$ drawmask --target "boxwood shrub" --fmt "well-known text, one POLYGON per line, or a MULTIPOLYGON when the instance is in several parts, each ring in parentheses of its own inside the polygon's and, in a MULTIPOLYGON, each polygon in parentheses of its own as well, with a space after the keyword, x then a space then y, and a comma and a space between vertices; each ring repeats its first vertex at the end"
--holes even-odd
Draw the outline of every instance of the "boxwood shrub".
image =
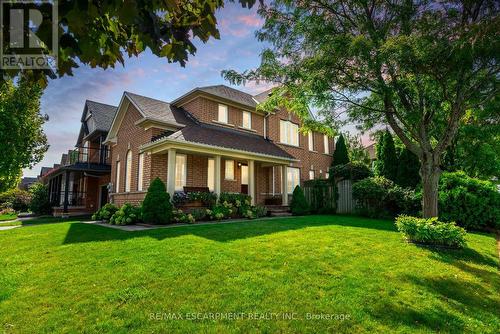
POLYGON ((142 205, 142 218, 145 223, 152 224, 167 224, 171 222, 173 207, 170 201, 170 195, 166 191, 165 184, 159 178, 155 178, 151 183, 142 205))
POLYGON ((453 222, 441 222, 436 218, 425 219, 402 215, 396 218, 396 225, 398 229, 408 241, 417 243, 455 248, 462 248, 466 246, 465 235, 466 237, 466 230, 458 226, 453 222))
POLYGON ((440 179, 439 190, 439 218, 444 221, 454 221, 459 225, 467 229, 480 230, 487 228, 500 228, 500 194, 495 185, 491 182, 481 180, 467 176, 464 172, 456 172, 452 173, 443 173, 440 179))

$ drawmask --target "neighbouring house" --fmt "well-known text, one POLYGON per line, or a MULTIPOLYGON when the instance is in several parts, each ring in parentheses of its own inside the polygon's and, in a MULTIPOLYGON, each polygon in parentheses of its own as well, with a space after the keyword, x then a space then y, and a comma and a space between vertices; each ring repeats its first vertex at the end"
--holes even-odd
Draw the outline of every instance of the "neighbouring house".
POLYGON ((55 215, 89 213, 93 212, 109 201, 117 205, 126 203, 137 204, 142 202, 151 181, 158 176, 165 184, 172 197, 175 192, 201 189, 205 191, 243 193, 250 195, 254 204, 287 205, 294 188, 309 179, 328 178, 328 170, 332 161, 333 139, 319 132, 299 133, 300 121, 296 115, 283 110, 278 110, 269 114, 259 111, 257 106, 268 98, 270 91, 253 95, 223 85, 194 88, 170 103, 124 91, 118 107, 86 100, 81 120, 82 125, 75 148, 62 155, 60 163, 51 168, 44 167, 39 178, 48 185, 55 215))
POLYGON ((38 178, 36 177, 23 177, 18 185, 18 189, 27 191, 32 185, 38 181, 38 178))
POLYGON ((110 147, 111 179, 110 200, 119 206, 125 203, 139 204, 144 198, 150 182, 157 177, 164 181, 170 194, 191 189, 206 189, 216 193, 231 192, 250 194, 253 204, 287 204, 295 186, 309 179, 328 177, 328 169, 332 161, 333 139, 317 132, 299 133, 300 121, 296 115, 280 110, 267 114, 258 110, 257 106, 268 98, 269 91, 254 96, 226 86, 220 85, 196 88, 169 103, 128 92, 124 92, 109 129, 105 143, 110 147))
POLYGON ((110 182, 111 166, 109 149, 104 143, 117 109, 117 107, 92 101, 86 101, 81 119, 81 127, 75 148, 62 155, 60 164, 56 164, 51 168, 43 167, 39 178, 49 187, 49 197, 53 207, 53 215, 83 214, 92 213, 109 201, 108 188, 110 182))

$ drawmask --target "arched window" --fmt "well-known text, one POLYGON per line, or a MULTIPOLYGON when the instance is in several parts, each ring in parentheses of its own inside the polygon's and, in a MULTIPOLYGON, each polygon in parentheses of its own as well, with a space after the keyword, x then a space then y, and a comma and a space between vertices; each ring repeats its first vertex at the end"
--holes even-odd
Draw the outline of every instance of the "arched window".
POLYGON ((125 182, 125 192, 130 192, 132 175, 132 170, 131 172, 132 166, 132 153, 130 149, 127 153, 126 157, 125 182))

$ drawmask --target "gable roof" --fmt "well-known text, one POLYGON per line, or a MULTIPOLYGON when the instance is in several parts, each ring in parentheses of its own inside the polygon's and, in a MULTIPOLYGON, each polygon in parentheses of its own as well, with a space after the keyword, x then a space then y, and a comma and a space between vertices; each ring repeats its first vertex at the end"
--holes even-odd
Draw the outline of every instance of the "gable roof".
POLYGON ((86 112, 83 113, 82 118, 82 122, 84 122, 87 115, 90 112, 95 122, 96 129, 107 132, 110 128, 115 114, 117 109, 117 107, 110 105, 94 101, 86 100, 85 105, 86 112))
POLYGON ((197 87, 177 98, 170 103, 173 105, 177 105, 188 97, 196 93, 200 94, 205 94, 229 101, 237 104, 251 109, 255 109, 257 105, 257 100, 256 102, 252 95, 236 89, 223 85, 213 85, 211 86, 197 87))
POLYGON ((258 94, 253 96, 253 99, 257 101, 258 103, 262 103, 266 100, 267 100, 271 93, 273 89, 274 88, 271 88, 267 90, 258 94))
POLYGON ((164 101, 159 100, 136 94, 129 92, 125 92, 124 95, 128 97, 131 101, 137 108, 144 118, 161 122, 163 122, 175 125, 183 125, 184 118, 184 114, 180 114, 176 112, 175 108, 172 108, 171 104, 164 101))

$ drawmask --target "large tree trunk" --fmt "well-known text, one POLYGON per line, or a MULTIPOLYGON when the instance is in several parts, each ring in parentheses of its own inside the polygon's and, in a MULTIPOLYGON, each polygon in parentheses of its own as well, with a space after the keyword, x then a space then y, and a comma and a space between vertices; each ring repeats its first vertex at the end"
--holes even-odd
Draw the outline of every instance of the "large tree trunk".
POLYGON ((422 179, 423 189, 423 197, 422 201, 423 211, 423 217, 425 218, 438 217, 438 187, 439 179, 441 174, 441 170, 439 166, 439 161, 431 154, 424 154, 421 163, 421 169, 420 171, 422 179))

